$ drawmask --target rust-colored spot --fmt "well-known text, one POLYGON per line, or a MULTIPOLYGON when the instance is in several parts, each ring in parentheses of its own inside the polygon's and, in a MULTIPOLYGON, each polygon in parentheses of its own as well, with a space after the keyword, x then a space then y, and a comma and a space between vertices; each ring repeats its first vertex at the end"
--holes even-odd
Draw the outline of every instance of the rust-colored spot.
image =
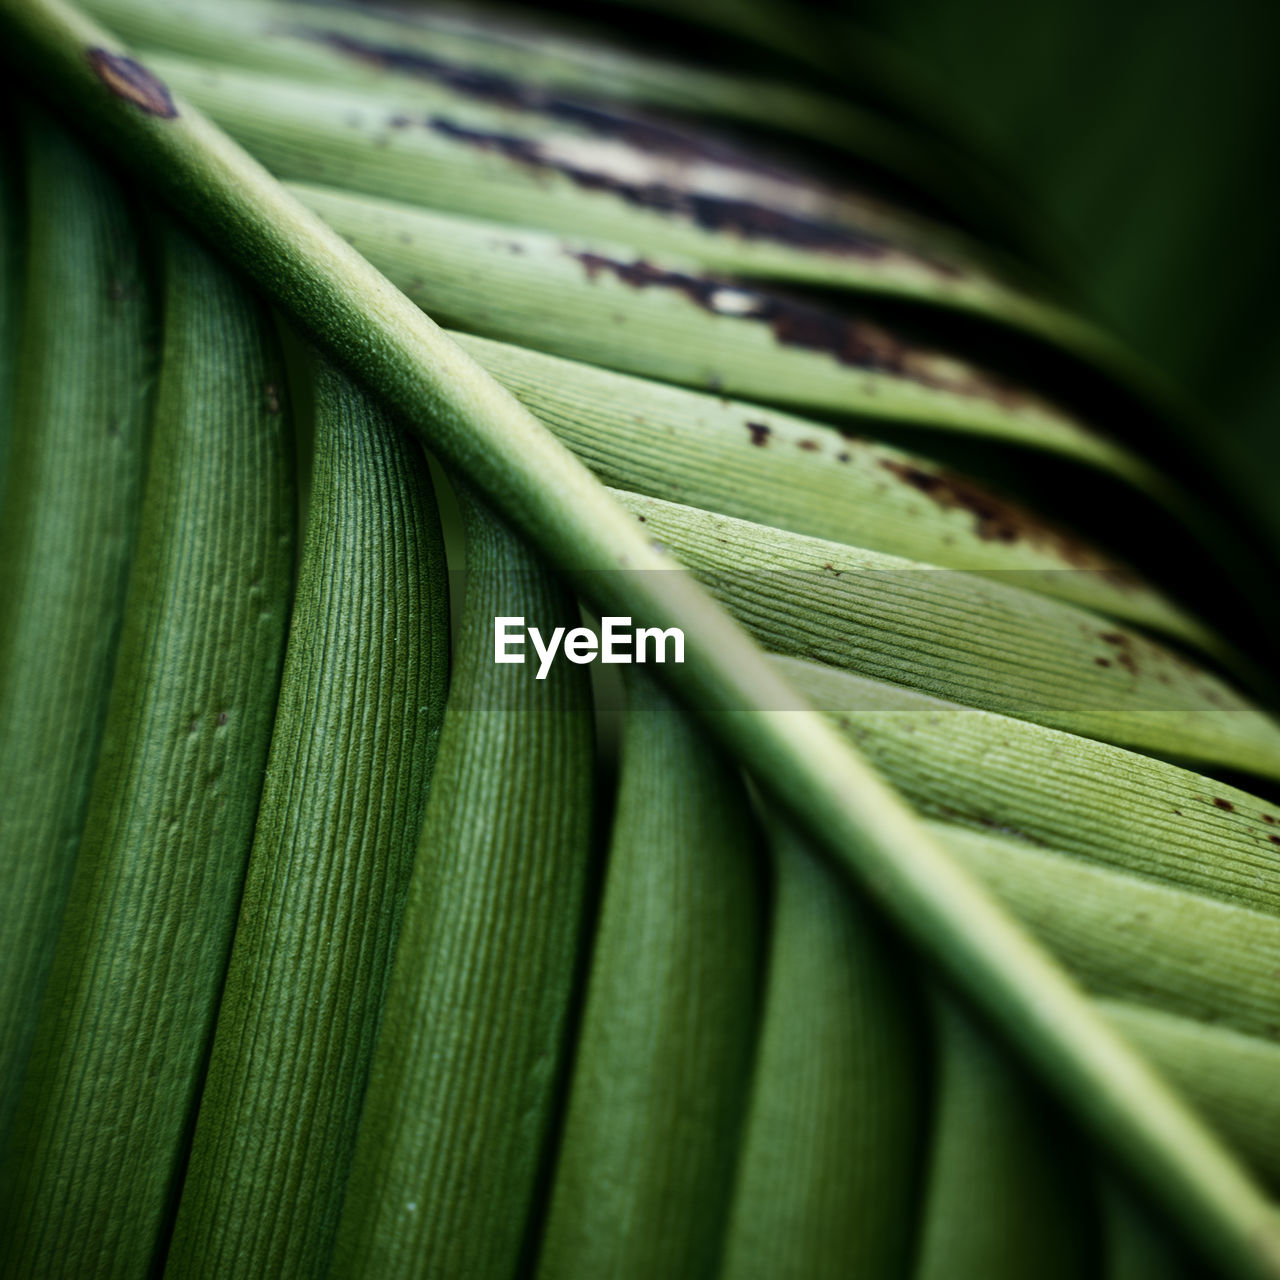
POLYGON ((1127 646, 1130 642, 1130 638, 1123 633, 1119 632, 1108 632, 1104 633, 1100 633, 1099 638, 1106 643, 1119 647, 1127 646))
POLYGON ((1033 543, 1050 543, 1064 559, 1073 564, 1092 563, 1089 552, 1040 520, 1029 511, 958 475, 941 469, 930 470, 913 463, 883 457, 879 465, 944 508, 968 511, 974 518, 974 529, 979 539, 1013 544, 1024 538, 1033 543))
POLYGON ((1228 812, 1234 812, 1235 808, 1234 804, 1227 800, 1222 798, 1214 798, 1212 802, 1214 806, 1228 812))
POLYGON ((797 447, 802 450, 811 452, 820 450, 820 444, 814 440, 805 439, 798 442, 797 447))
POLYGON ((1110 667, 1112 664, 1110 659, 1103 657, 1095 657, 1094 660, 1095 664, 1101 667, 1110 667))
POLYGON ((90 65, 102 83, 116 96, 131 103, 147 114, 163 118, 175 118, 178 112, 166 85, 137 61, 101 48, 92 48, 87 51, 90 65))
POLYGON ((1263 822, 1273 826, 1276 821, 1276 819, 1271 815, 1264 813, 1260 815, 1263 822))
POLYGON ((1274 844, 1280 845, 1280 836, 1279 836, 1273 834, 1268 836, 1269 841, 1274 844))
POLYGON ((751 444, 757 446, 765 446, 768 442, 771 432, 771 428, 765 424, 754 422, 746 422, 745 425, 751 436, 751 444))

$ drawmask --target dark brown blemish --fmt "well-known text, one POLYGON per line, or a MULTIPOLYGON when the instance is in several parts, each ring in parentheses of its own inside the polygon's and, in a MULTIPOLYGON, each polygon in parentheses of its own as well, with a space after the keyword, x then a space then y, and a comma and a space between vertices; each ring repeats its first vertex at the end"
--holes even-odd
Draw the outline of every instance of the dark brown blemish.
POLYGON ((1035 520, 1030 514, 964 479, 949 472, 927 470, 915 464, 885 458, 880 460, 879 465, 928 497, 944 509, 960 509, 970 512, 975 518, 975 531, 981 540, 1016 543, 1035 520))
POLYGON ((765 424, 753 422, 746 422, 745 425, 751 436, 751 444, 762 447, 767 445, 771 432, 771 428, 765 424))
POLYGON ((1234 812, 1235 808, 1234 804, 1229 801, 1222 798, 1214 798, 1212 802, 1214 806, 1228 812, 1234 812))
MULTIPOLYGON (((974 518, 974 531, 981 540, 1013 544, 1021 541, 1045 549, 1073 567, 1102 573, 1121 587, 1134 583, 1131 576, 1067 532, 1048 523, 1028 509, 960 475, 941 468, 931 468, 890 458, 883 458, 878 461, 881 467, 928 497, 942 508, 968 511, 974 518)), ((1121 665, 1130 665, 1121 657, 1121 665)))
POLYGON ((89 64, 101 82, 116 96, 136 106, 145 113, 162 118, 176 118, 178 112, 167 86, 137 61, 101 48, 88 49, 89 64))
MULTIPOLYGON (((1124 633, 1116 631, 1099 633, 1099 638, 1104 642, 1118 649, 1116 656, 1116 661, 1133 675, 1138 676, 1138 665, 1131 650, 1132 638, 1124 633)), ((1165 678, 1162 683, 1168 684, 1169 680, 1165 678)))
MULTIPOLYGON (((654 287, 672 289, 715 316, 768 324, 776 342, 828 355, 838 363, 871 372, 889 374, 938 391, 983 398, 1008 408, 1027 399, 991 376, 970 370, 958 376, 942 377, 927 366, 932 353, 910 346, 887 331, 866 321, 712 277, 662 269, 643 259, 622 261, 592 252, 565 249, 565 253, 582 264, 592 282, 606 272, 636 289, 654 287)), ((1104 562, 1091 567, 1106 568, 1104 562)))
POLYGON ((1280 845, 1280 836, 1272 834, 1268 836, 1268 841, 1274 844, 1280 845))
POLYGON ((689 220, 704 230, 729 232, 745 239, 764 239, 827 253, 879 260, 897 249, 885 238, 836 224, 787 212, 752 201, 685 190, 663 182, 632 181, 583 167, 549 153, 540 141, 516 135, 472 128, 436 114, 427 121, 428 127, 439 135, 534 168, 560 173, 582 189, 611 192, 630 205, 689 220))
POLYGON ((1271 815, 1264 813, 1260 815, 1262 821, 1270 825, 1274 825, 1276 819, 1271 815))
POLYGON ((1095 664, 1101 667, 1110 667, 1112 664, 1109 658, 1102 657, 1095 657, 1094 660, 1095 664))
POLYGON ((820 450, 820 444, 814 440, 804 439, 797 442, 797 447, 802 450, 812 452, 820 450))
POLYGON ((595 135, 623 141, 641 150, 664 155, 712 160, 771 176, 795 178, 796 174, 770 164, 714 137, 691 133, 687 128, 647 115, 621 111, 584 98, 568 97, 489 69, 461 65, 427 53, 365 41, 341 33, 302 27, 295 34, 320 42, 366 65, 440 83, 461 95, 508 109, 534 112, 579 127, 595 135))

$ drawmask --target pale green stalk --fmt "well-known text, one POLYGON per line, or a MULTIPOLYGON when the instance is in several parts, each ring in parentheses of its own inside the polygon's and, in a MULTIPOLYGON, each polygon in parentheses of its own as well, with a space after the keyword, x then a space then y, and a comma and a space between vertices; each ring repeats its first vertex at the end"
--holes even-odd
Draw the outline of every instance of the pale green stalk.
POLYGON ((1127 1036, 1161 1069, 1264 1181, 1273 1194, 1280 1190, 1280 1094, 1275 1085, 1280 1078, 1280 1046, 1275 1025, 1264 1039, 1135 1004, 1104 1000, 1099 1006, 1111 1022, 1127 1036))
POLYGON ((87 120, 301 323, 394 407, 557 567, 568 570, 599 610, 686 632, 686 663, 665 669, 672 684, 712 730, 794 814, 804 830, 881 904, 1035 1064, 1094 1135, 1115 1150, 1223 1270, 1239 1280, 1280 1277, 1280 1222, 1270 1201, 1144 1060, 1103 1024, 1085 996, 987 893, 949 857, 833 727, 814 710, 772 711, 795 697, 757 647, 685 574, 677 572, 581 464, 411 303, 208 122, 181 103, 171 115, 154 86, 141 100, 162 109, 157 115, 108 87, 99 73, 115 54, 90 59, 90 49, 119 49, 109 36, 59 0, 1 0, 0 19, 18 68, 87 120))

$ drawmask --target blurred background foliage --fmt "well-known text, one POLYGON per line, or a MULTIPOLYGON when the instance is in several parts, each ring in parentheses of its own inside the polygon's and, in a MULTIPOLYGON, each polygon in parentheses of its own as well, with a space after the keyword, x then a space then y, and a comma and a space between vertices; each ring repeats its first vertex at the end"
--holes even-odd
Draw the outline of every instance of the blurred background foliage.
POLYGON ((859 0, 846 11, 897 47, 931 85, 957 142, 1006 171, 1056 233, 1049 242, 1058 273, 1085 308, 1194 396, 1219 432, 1224 463, 1259 515, 1280 530, 1273 480, 1280 459, 1280 252, 1275 248, 1280 212, 1275 170, 1280 148, 1280 78, 1276 70, 1280 7, 1268 0, 859 0))

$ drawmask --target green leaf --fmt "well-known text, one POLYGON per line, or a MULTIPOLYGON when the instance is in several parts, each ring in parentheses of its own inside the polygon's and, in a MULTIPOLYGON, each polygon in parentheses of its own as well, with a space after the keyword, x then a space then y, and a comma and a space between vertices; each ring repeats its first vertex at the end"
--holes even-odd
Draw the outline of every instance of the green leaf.
POLYGON ((910 965, 842 882, 790 832, 775 829, 772 842, 775 884, 761 1028, 721 1271, 726 1280, 762 1280, 783 1275, 825 1278, 903 1274, 910 1256, 919 1153, 927 1122, 925 1055, 910 965))
POLYGON ((532 1237, 538 1180, 549 1157, 555 1107, 564 1069, 591 844, 593 731, 586 671, 561 662, 539 681, 536 666, 493 662, 494 616, 520 616, 544 633, 576 623, 575 602, 518 540, 464 492, 468 584, 437 768, 424 820, 345 1202, 332 1275, 386 1280, 427 1275, 503 1278, 515 1274, 532 1237))
POLYGON ((82 840, 13 1137, 0 1171, 6 1229, 0 1236, 0 1269, 12 1274, 144 1274, 160 1257, 180 1179, 235 920, 270 737, 293 577, 293 438, 282 408, 282 370, 269 315, 199 248, 165 227, 165 339, 138 542, 103 738, 82 840))
POLYGON ((645 677, 629 680, 620 784, 583 1018, 577 1035, 572 1082, 538 1262, 539 1280, 587 1277, 696 1279, 715 1273, 728 1204, 756 1029, 763 933, 763 867, 755 855, 746 793, 735 773, 671 701, 645 677))
POLYGON ((266 1275, 319 1276, 327 1266, 379 1020, 380 1009, 443 711, 448 637, 443 548, 424 457, 340 375, 326 369, 320 377, 312 502, 274 731, 243 898, 168 1265, 186 1276, 266 1275))
POLYGON ((8 1132, 79 844, 108 699, 112 666, 135 539, 146 452, 151 361, 148 351, 150 305, 136 233, 117 185, 60 129, 28 112, 24 132, 29 220, 26 299, 23 312, 12 442, 0 528, 0 736, 0 875, 6 889, 0 897, 0 1139, 8 1132))
POLYGON ((660 544, 670 549, 769 650, 828 664, 958 702, 1163 755, 1275 776, 1280 775, 1280 727, 1218 677, 1141 634, 1069 605, 1031 594, 1001 581, 982 580, 874 552, 777 530, 683 505, 612 491, 660 544))
POLYGON ((1280 999, 1275 976, 1280 970, 1280 918, 1099 866, 1006 836, 949 825, 936 828, 939 838, 1069 967, 1089 990, 1103 996, 1149 1004, 1183 1016, 1214 1022, 1248 1034, 1274 1038, 1280 1025, 1280 999))
POLYGON ((1278 915, 1280 892, 1275 880, 1278 808, 1267 801, 1219 781, 1140 754, 1010 717, 960 706, 913 691, 800 660, 773 659, 790 684, 831 717, 882 774, 926 815, 988 831, 992 829, 1108 866, 1278 915))
POLYGON ((223 0, 214 12, 204 3, 158 3, 154 0, 95 0, 86 7, 134 45, 259 69, 324 84, 371 88, 413 98, 443 85, 480 101, 501 100, 563 119, 614 119, 655 137, 654 125, 686 134, 689 126, 654 118, 654 111, 691 113, 730 125, 752 126, 828 147, 870 163, 872 182, 882 173, 932 202, 970 214, 982 225, 994 217, 1008 224, 1008 193, 927 133, 824 92, 781 79, 656 58, 616 43, 603 55, 599 44, 585 45, 576 31, 556 26, 554 14, 541 10, 537 32, 494 12, 435 12, 429 8, 374 11, 330 4, 272 3, 267 0, 223 0))
POLYGON ((881 326, 707 275, 699 262, 665 256, 656 262, 629 246, 578 236, 557 236, 314 186, 294 186, 294 193, 392 281, 440 321, 471 332, 635 374, 814 411, 860 415, 943 431, 959 431, 1063 455, 1115 474, 1153 493, 1164 494, 1167 484, 1132 454, 1031 393, 1012 387, 957 359, 907 342, 881 326))
POLYGON ((1059 1117, 1046 1109, 1043 1098, 1025 1077, 963 1013, 939 997, 934 1004, 938 1054, 933 1145, 923 1193, 913 1280, 1021 1280, 1032 1275, 1050 1280, 1082 1280, 1093 1275, 1091 1241, 1081 1227, 1085 1215, 1087 1188, 1079 1152, 1059 1117))
POLYGON ((667 563, 580 464, 410 303, 189 106, 174 101, 141 69, 124 68, 110 38, 57 0, 1 0, 0 16, 25 73, 43 86, 56 85, 69 110, 78 110, 234 259, 470 480, 556 566, 567 570, 601 612, 629 614, 646 625, 683 627, 687 662, 666 672, 685 700, 785 806, 814 841, 844 868, 1004 1031, 1093 1133, 1126 1161, 1225 1272, 1242 1278, 1280 1275, 1280 1228, 1271 1205, 1233 1159, 1140 1057, 1109 1029, 1065 975, 932 839, 841 737, 813 710, 772 711, 792 695, 763 654, 685 574, 660 572, 667 563))
POLYGON ((1012 501, 922 457, 760 405, 697 393, 457 332, 453 338, 578 455, 606 485, 938 566, 975 572, 1153 628, 1213 652, 1222 647, 1200 624, 1105 554, 1012 501))

